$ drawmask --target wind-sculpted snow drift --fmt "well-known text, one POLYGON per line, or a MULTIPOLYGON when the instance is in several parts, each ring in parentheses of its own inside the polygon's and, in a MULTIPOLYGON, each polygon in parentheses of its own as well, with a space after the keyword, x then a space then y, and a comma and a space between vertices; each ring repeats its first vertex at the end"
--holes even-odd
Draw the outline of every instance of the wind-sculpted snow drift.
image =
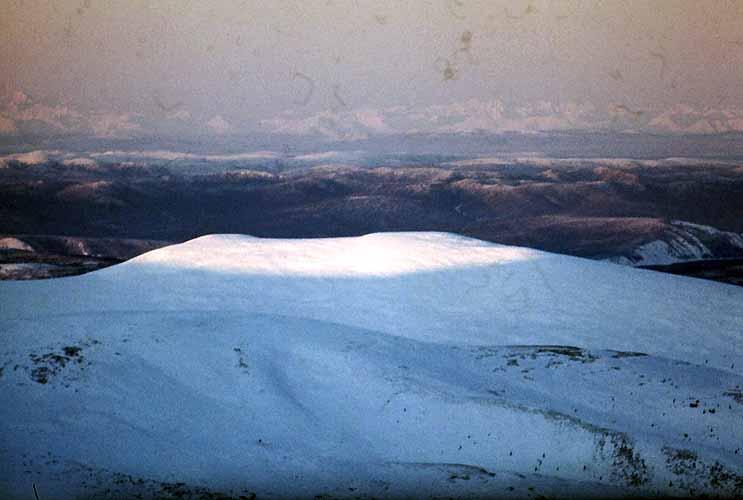
POLYGON ((0 495, 27 499, 35 484, 44 498, 93 497, 340 497, 459 496, 482 497, 598 497, 713 494, 730 497, 743 495, 743 288, 479 241, 443 233, 391 233, 352 238, 305 240, 272 240, 233 235, 209 236, 151 252, 117 266, 78 277, 44 281, 0 283, 0 388, 0 495))

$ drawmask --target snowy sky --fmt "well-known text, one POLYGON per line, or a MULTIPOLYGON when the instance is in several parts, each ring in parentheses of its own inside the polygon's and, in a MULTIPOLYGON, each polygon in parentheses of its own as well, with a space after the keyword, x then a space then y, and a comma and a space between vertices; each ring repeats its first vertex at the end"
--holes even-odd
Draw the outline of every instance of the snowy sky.
POLYGON ((420 131, 619 129, 711 133, 743 129, 743 1, 592 1, 358 0, 237 1, 139 0, 102 2, 95 0, 13 0, 5 2, 0 24, 0 135, 79 133, 102 137, 136 134, 239 134, 255 130, 352 138, 373 133, 420 131))

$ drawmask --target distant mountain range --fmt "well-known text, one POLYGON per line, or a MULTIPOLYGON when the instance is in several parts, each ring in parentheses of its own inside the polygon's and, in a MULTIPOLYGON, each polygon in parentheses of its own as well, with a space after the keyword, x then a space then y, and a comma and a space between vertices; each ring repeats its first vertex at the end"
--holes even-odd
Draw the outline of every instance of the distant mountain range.
POLYGON ((734 259, 743 256, 743 233, 720 231, 712 227, 681 221, 671 221, 661 238, 641 245, 624 255, 614 257, 607 259, 618 263, 645 266, 659 266, 699 260, 708 260, 729 258, 734 259))
MULTIPOLYGON (((37 238, 44 235, 97 241, 97 258, 102 266, 169 242, 176 242, 211 233, 239 233, 265 237, 317 237, 350 236, 383 231, 433 230, 453 232, 491 241, 640 266, 665 265, 697 259, 714 260, 743 258, 743 168, 736 161, 693 158, 628 159, 624 158, 551 158, 527 155, 456 158, 431 155, 393 155, 383 158, 359 152, 325 152, 287 157, 267 152, 206 157, 163 151, 137 152, 138 162, 127 161, 124 152, 112 152, 107 163, 91 163, 46 153, 6 159, 0 173, 0 234, 23 241, 36 250, 34 259, 18 248, 11 257, 4 251, 5 276, 31 274, 34 268, 18 264, 60 265, 60 257, 90 257, 71 246, 37 238), (146 240, 135 245, 117 240, 146 240), (55 255, 51 260, 38 257, 44 254, 55 255), (375 158, 385 166, 372 166, 375 158)), ((45 267, 42 276, 53 274, 53 268, 45 267)))

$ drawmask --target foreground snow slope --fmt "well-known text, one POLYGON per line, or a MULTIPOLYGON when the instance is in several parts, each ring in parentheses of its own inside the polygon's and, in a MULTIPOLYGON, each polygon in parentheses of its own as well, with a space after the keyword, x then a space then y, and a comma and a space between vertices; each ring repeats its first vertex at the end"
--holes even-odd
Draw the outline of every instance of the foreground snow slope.
POLYGON ((445 233, 385 233, 353 238, 302 240, 273 240, 234 235, 208 236, 150 252, 121 265, 79 277, 30 283, 0 283, 3 318, 40 318, 75 312, 213 310, 252 312, 318 319, 425 341, 465 344, 554 344, 648 352, 742 373, 743 288, 669 275, 522 248, 498 245, 445 233))
POLYGON ((77 277, 49 281, 0 283, 0 488, 0 497, 29 498, 34 483, 43 498, 218 495, 292 497, 430 496, 616 496, 655 493, 679 495, 709 493, 731 496, 743 494, 743 378, 742 374, 743 298, 740 288, 433 233, 420 233, 323 240, 265 240, 241 236, 211 236, 152 252, 119 266, 77 277))

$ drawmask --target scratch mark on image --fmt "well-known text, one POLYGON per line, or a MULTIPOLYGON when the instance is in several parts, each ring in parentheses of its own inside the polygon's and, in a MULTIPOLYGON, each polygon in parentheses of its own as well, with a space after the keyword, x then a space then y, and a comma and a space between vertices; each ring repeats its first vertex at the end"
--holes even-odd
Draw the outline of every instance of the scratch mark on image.
POLYGON ((313 79, 306 75, 300 72, 295 72, 293 75, 293 79, 301 79, 307 83, 307 90, 305 95, 303 99, 299 101, 294 101, 295 104, 303 105, 307 105, 310 101, 313 95, 315 87, 315 83, 313 79))
POLYGON ((441 71, 443 77, 443 81, 455 80, 458 76, 458 71, 456 67, 452 65, 451 60, 444 58, 438 58, 436 64, 437 70, 441 71))
POLYGON ((465 62, 471 64, 477 64, 471 53, 471 48, 473 37, 473 32, 469 30, 465 30, 459 37, 459 44, 448 58, 441 57, 436 60, 437 70, 441 72, 443 76, 443 81, 454 80, 458 78, 460 60, 463 54, 466 56, 465 62))
POLYGON ((628 116, 631 120, 636 122, 640 121, 643 117, 645 113, 643 110, 633 110, 627 106, 623 104, 612 104, 610 110, 613 117, 613 122, 615 122, 621 117, 628 116))
POLYGON ((446 6, 452 16, 460 20, 464 20, 466 16, 458 11, 464 7, 464 3, 460 0, 448 0, 446 6))
POLYGON ((460 41, 462 45, 459 50, 462 51, 470 51, 473 34, 471 31, 467 30, 468 31, 464 31, 460 37, 460 41))
POLYGON ((339 84, 338 86, 337 84, 333 86, 333 95, 335 99, 341 107, 346 107, 346 102, 340 97, 339 92, 339 84))
POLYGON ((461 54, 465 54, 467 58, 467 62, 471 64, 475 63, 470 50, 473 36, 472 32, 468 30, 465 30, 460 37, 460 47, 456 49, 452 55, 452 58, 456 61, 458 60, 461 54))
POLYGON ((183 104, 183 102, 179 101, 171 105, 166 105, 160 98, 156 93, 153 97, 153 99, 160 110, 166 113, 170 113, 181 107, 183 104))
POLYGON ((662 52, 654 51, 650 51, 649 54, 660 61, 659 79, 663 80, 665 75, 667 64, 667 59, 666 55, 662 52))
POLYGON ((79 7, 76 9, 76 13, 80 16, 84 15, 85 11, 91 8, 91 0, 84 0, 83 4, 79 7))
POLYGON ((632 110, 627 106, 623 104, 612 104, 612 110, 616 113, 624 113, 639 116, 643 115, 645 111, 639 110, 632 110))
POLYGON ((72 20, 68 19, 65 24, 64 28, 63 29, 63 33, 65 40, 66 43, 69 43, 74 34, 74 30, 72 24, 72 20))
POLYGON ((504 8, 505 15, 509 19, 516 20, 520 20, 528 16, 534 14, 538 13, 538 9, 531 4, 529 4, 521 15, 514 15, 507 9, 509 8, 504 8))

